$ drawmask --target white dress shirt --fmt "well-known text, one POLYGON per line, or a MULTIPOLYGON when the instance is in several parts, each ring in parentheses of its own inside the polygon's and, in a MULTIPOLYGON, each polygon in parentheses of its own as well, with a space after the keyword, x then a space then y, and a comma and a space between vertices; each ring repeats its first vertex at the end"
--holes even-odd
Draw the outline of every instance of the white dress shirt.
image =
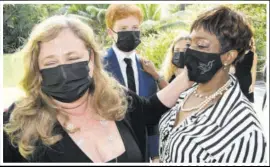
POLYGON ((122 51, 118 49, 116 45, 114 44, 112 47, 115 53, 118 60, 118 61, 121 71, 126 87, 128 88, 128 84, 126 70, 127 65, 125 61, 123 60, 126 58, 130 58, 132 61, 132 66, 134 74, 135 83, 136 87, 136 92, 139 96, 139 82, 138 69, 136 61, 136 52, 135 50, 127 53, 122 51))

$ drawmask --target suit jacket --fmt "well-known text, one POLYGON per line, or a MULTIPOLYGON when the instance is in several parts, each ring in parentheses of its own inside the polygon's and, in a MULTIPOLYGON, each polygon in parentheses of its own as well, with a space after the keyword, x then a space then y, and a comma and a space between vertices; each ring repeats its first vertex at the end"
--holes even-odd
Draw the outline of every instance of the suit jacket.
MULTIPOLYGON (((155 81, 151 75, 143 71, 143 68, 138 57, 138 55, 136 55, 136 60, 138 71, 139 85, 139 96, 148 97, 156 93, 158 89, 157 85, 155 81)), ((104 63, 105 69, 113 75, 119 82, 121 84, 126 87, 123 77, 118 60, 114 51, 111 47, 108 51, 108 53, 104 58, 104 63)), ((158 155, 159 153, 158 149, 159 145, 158 127, 157 125, 155 126, 147 126, 147 130, 148 136, 147 143, 149 150, 149 157, 159 156, 158 155)))
MULTIPOLYGON (((149 97, 156 93, 158 88, 157 87, 156 83, 152 76, 147 73, 143 71, 143 68, 138 57, 138 55, 136 55, 136 62, 138 69, 139 87, 139 96, 148 97, 149 97)), ((108 72, 112 73, 115 78, 124 86, 126 86, 124 81, 122 73, 119 65, 118 60, 114 51, 111 47, 108 51, 108 53, 104 58, 104 62, 105 68, 108 72)))

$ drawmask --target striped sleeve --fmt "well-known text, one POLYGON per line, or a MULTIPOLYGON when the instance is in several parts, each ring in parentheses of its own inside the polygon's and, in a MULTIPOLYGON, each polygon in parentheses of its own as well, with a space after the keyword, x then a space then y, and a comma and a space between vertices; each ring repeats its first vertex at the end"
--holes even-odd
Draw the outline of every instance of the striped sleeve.
POLYGON ((258 130, 254 130, 254 131, 242 137, 234 142, 229 148, 224 150, 224 153, 219 154, 220 156, 216 158, 217 162, 222 163, 265 163, 266 161, 266 154, 265 156, 266 150, 266 142, 265 137, 264 137, 262 132, 258 130))

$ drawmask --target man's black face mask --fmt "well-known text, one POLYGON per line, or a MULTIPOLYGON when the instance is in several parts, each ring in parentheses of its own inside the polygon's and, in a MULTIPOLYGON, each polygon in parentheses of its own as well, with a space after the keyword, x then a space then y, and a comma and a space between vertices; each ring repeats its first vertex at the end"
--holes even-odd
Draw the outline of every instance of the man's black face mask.
POLYGON ((116 41, 116 45, 121 51, 128 52, 132 51, 141 43, 140 36, 140 31, 119 31, 121 32, 117 32, 118 36, 117 43, 116 41))

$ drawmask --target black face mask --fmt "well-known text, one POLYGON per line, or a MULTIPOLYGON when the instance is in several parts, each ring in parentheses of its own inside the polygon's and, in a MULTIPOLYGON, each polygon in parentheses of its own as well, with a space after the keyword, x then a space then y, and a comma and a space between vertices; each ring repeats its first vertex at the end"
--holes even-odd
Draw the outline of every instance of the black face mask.
POLYGON ((91 94, 94 90, 94 83, 93 78, 89 77, 89 72, 88 61, 82 61, 84 62, 80 62, 71 64, 66 64, 62 65, 52 68, 44 69, 40 71, 43 79, 41 86, 41 90, 46 94, 49 96, 51 96, 55 99, 62 102, 69 103, 73 102, 77 100, 84 95, 88 88, 91 94))
POLYGON ((180 68, 184 68, 185 62, 185 52, 175 52, 173 57, 172 60, 172 65, 173 63, 176 67, 180 68))
POLYGON ((133 50, 141 43, 140 36, 140 31, 119 31, 121 32, 117 32, 118 36, 117 43, 116 41, 116 45, 121 51, 128 52, 129 52, 133 50))
POLYGON ((223 65, 221 61, 221 57, 220 56, 224 53, 211 53, 201 52, 194 50, 188 48, 185 53, 185 64, 188 70, 188 76, 190 80, 198 83, 205 83, 211 80, 212 78, 216 73, 223 65))

